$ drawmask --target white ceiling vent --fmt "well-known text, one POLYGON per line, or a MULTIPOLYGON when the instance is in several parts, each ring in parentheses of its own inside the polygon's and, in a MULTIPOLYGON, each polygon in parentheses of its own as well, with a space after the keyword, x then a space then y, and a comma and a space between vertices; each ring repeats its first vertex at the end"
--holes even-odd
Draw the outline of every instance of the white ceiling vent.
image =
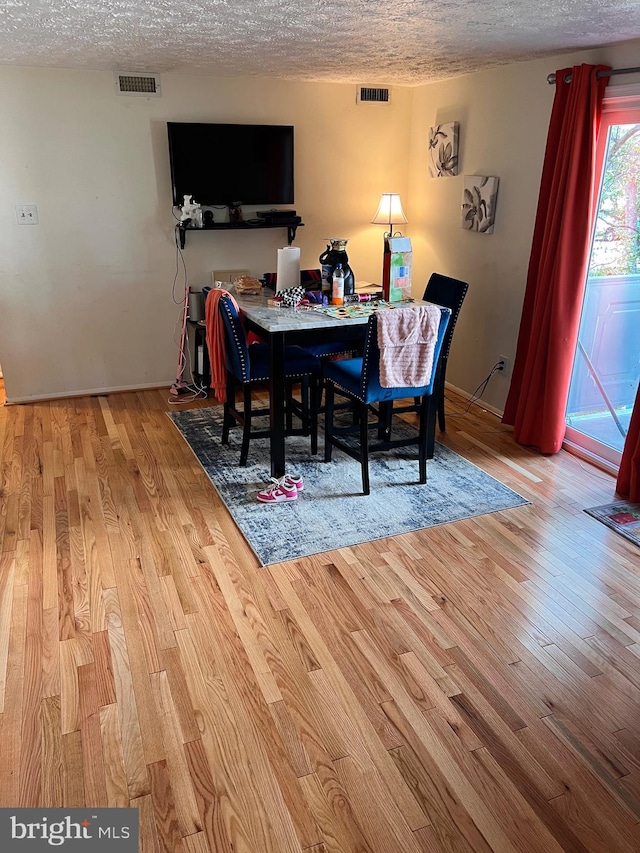
POLYGON ((132 95, 149 97, 160 96, 160 79, 159 75, 154 73, 128 72, 118 72, 116 75, 116 90, 119 95, 132 95))
POLYGON ((380 88, 364 86, 357 86, 356 103, 365 103, 386 104, 390 104, 390 90, 388 87, 380 88))

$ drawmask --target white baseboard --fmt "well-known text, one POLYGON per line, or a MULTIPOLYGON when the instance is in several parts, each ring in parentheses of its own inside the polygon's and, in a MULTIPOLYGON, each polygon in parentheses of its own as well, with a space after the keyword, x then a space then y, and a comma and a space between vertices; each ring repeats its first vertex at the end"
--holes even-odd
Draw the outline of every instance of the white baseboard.
POLYGON ((14 405, 26 403, 34 403, 48 401, 58 399, 67 399, 88 396, 104 396, 109 394, 130 391, 153 390, 160 388, 170 388, 171 383, 166 381, 161 383, 144 384, 124 386, 120 386, 90 389, 74 392, 62 392, 62 391, 41 395, 31 395, 20 397, 14 397, 6 400, 6 405, 14 405))
MULTIPOLYGON (((131 391, 152 390, 165 387, 169 388, 171 383, 165 381, 161 383, 128 385, 88 389, 75 392, 57 392, 40 395, 29 395, 21 397, 14 397, 6 401, 6 405, 15 405, 25 403, 33 403, 59 399, 73 398, 87 396, 103 396, 108 394, 131 391)), ((501 418, 504 412, 478 399, 472 404, 501 418)), ((445 387, 466 400, 470 400, 473 395, 445 381, 445 387)))
MULTIPOLYGON (((486 403, 480 399, 478 399, 472 404, 495 415, 501 419, 503 415, 503 410, 500 410, 486 403)), ((467 400, 471 400, 473 395, 472 395, 465 391, 454 386, 450 383, 445 381, 445 388, 450 390, 467 400)))

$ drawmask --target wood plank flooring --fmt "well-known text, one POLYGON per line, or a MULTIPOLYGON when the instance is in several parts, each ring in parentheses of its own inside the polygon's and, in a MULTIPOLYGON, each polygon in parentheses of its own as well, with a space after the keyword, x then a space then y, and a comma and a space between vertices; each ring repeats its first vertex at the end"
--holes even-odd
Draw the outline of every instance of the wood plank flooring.
POLYGON ((139 808, 142 853, 308 853, 585 852, 640 851, 640 552, 581 511, 614 498, 613 478, 566 454, 544 458, 516 445, 498 419, 476 408, 463 417, 449 417, 445 443, 532 501, 531 505, 261 569, 196 460, 166 416, 167 392, 150 391, 0 408, 0 806, 130 806, 139 808))

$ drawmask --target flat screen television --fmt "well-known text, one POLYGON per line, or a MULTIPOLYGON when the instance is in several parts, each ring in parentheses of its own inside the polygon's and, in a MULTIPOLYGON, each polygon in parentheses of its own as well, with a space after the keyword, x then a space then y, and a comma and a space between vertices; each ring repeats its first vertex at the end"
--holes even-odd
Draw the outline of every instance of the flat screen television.
POLYGON ((167 122, 174 205, 182 205, 184 195, 192 195, 194 201, 204 206, 227 205, 236 201, 246 205, 266 205, 289 204, 294 203, 294 126, 167 122))

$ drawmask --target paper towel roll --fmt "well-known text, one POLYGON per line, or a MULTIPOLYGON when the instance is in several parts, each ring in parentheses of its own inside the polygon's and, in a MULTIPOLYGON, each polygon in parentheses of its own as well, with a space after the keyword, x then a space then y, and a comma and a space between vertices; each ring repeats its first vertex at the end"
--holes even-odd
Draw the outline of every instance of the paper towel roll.
POLYGON ((277 263, 277 281, 276 290, 279 291, 294 287, 300 286, 300 248, 290 246, 278 250, 277 263))

